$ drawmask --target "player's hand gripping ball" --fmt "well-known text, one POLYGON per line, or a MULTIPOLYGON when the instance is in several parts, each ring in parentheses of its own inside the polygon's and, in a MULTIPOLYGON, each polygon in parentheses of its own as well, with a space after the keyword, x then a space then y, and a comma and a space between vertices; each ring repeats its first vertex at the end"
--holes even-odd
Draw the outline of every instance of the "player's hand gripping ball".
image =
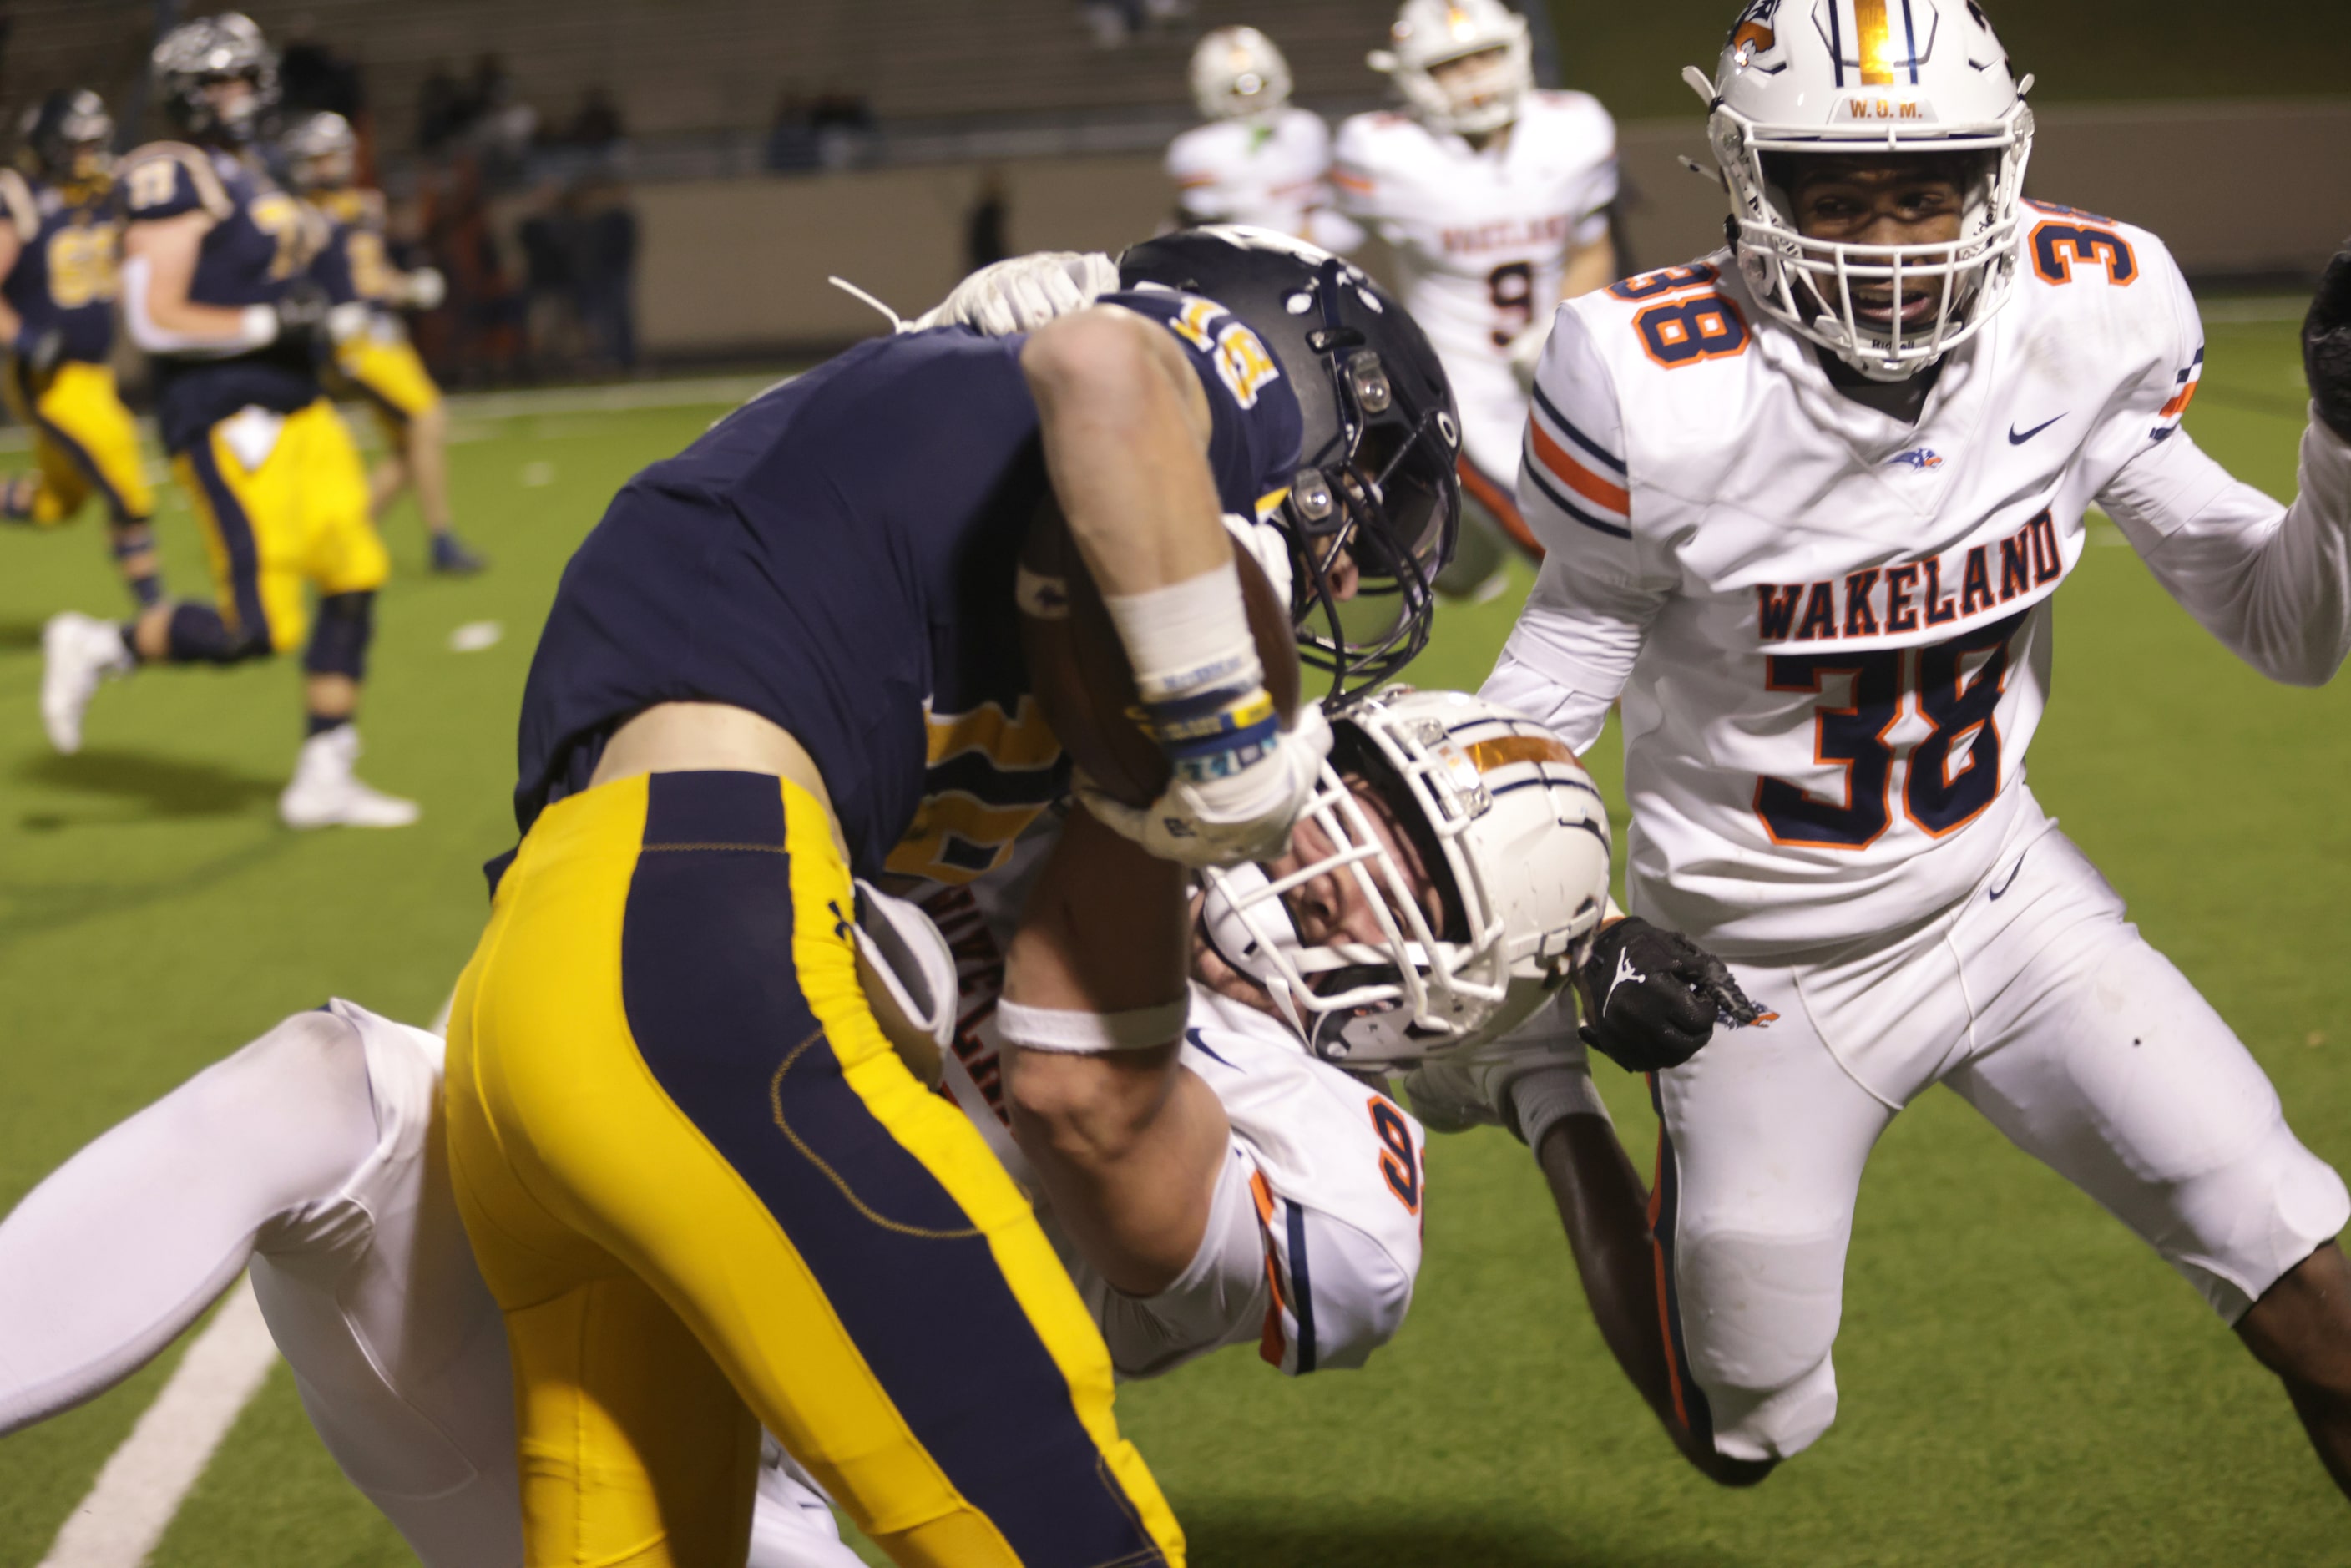
POLYGON ((1681 935, 1629 916, 1602 928, 1576 977, 1586 1021, 1579 1032, 1583 1041, 1629 1071, 1645 1073, 1680 1066, 1707 1044, 1719 1018, 1741 1027, 1762 1018, 1762 1011, 1742 993, 1725 964, 1681 935))
POLYGON ((1084 568, 1058 507, 1048 503, 1030 529, 1022 551, 1019 595, 1024 656, 1042 714, 1077 770, 1081 798, 1102 822, 1160 856, 1192 866, 1231 865, 1280 852, 1290 823, 1311 793, 1331 736, 1318 707, 1301 704, 1301 669, 1286 600, 1249 551, 1236 547, 1237 566, 1268 692, 1281 717, 1283 731, 1274 755, 1235 777, 1201 786, 1175 783, 1167 756, 1147 728, 1128 657, 1101 595, 1084 568))
POLYGON ((2351 241, 2346 243, 2326 267, 2305 321, 2303 335, 2306 378, 2317 415, 2337 437, 2351 442, 2351 241))

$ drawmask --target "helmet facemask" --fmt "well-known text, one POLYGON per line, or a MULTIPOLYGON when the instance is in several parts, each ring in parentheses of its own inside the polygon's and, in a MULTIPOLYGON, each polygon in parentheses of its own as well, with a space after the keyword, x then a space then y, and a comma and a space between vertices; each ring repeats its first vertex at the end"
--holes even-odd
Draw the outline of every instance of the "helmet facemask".
POLYGON ((1560 739, 1532 718, 1477 696, 1393 686, 1330 709, 1335 746, 1289 855, 1271 865, 1207 873, 1198 927, 1212 951, 1259 987, 1315 1056, 1357 1068, 1396 1066, 1509 1032, 1552 999, 1585 952, 1605 908, 1611 855, 1605 813, 1596 788, 1560 739), (1339 935, 1308 944, 1300 927, 1339 935))
POLYGON ((1436 750, 1407 758, 1342 724, 1338 743, 1303 816, 1326 850, 1275 877, 1259 865, 1208 873, 1201 924, 1208 941, 1234 967, 1263 985, 1277 1009, 1318 1058, 1360 1067, 1410 1061, 1454 1043, 1484 1020, 1508 992, 1510 976, 1502 925, 1468 861, 1451 842, 1466 828, 1482 793, 1466 762, 1458 772, 1471 781, 1465 791, 1436 750), (1305 942, 1298 927, 1297 901, 1325 877, 1344 877, 1378 926, 1379 941, 1305 942), (1445 913, 1434 922, 1426 900, 1433 891, 1445 913))
POLYGON ((1713 100, 1708 131, 1731 204, 1730 237, 1742 271, 1761 309, 1872 380, 1891 382, 1907 380, 1971 338, 2004 304, 2015 282, 2023 183, 2033 133, 2033 116, 2016 89, 1998 117, 1980 123, 1839 121, 1820 125, 1765 124, 1719 97, 1713 100), (1788 183, 1805 159, 1884 157, 1964 160, 1960 233, 1950 243, 1876 246, 1807 237, 1802 233, 1788 183), (1860 297, 1891 289, 1892 319, 1874 321, 1860 297))
POLYGON ((1318 364, 1330 378, 1338 426, 1295 476, 1277 518, 1290 538, 1293 567, 1292 611, 1302 662, 1332 674, 1331 698, 1336 701, 1386 680, 1408 664, 1427 643, 1434 611, 1433 577, 1452 556, 1458 525, 1458 423, 1445 406, 1426 408, 1414 419, 1396 401, 1386 367, 1358 329, 1343 324, 1338 308, 1338 261, 1327 262, 1316 282, 1326 323, 1306 338, 1318 364))

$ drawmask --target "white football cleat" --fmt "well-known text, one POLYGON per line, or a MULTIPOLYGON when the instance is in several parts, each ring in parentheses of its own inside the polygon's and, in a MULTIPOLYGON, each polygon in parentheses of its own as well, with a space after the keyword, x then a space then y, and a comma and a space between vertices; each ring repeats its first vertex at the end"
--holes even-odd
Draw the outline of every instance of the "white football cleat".
POLYGON ((84 713, 102 681, 128 674, 136 664, 117 624, 72 611, 54 615, 43 628, 45 664, 41 695, 42 718, 48 737, 58 753, 71 756, 80 750, 84 713))
POLYGON ((361 747, 354 726, 344 724, 308 739, 301 749, 294 777, 278 799, 279 816, 286 826, 298 830, 334 826, 394 828, 413 824, 421 814, 417 803, 376 790, 357 779, 352 768, 361 747))

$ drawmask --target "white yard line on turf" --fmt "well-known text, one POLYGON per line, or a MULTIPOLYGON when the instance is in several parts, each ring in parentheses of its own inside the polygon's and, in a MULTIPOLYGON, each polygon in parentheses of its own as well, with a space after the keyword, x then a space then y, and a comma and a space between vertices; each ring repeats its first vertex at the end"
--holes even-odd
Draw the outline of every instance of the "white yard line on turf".
POLYGON ((240 1412, 257 1393, 277 1354, 248 1281, 241 1279, 212 1322, 192 1344, 173 1375, 100 1472, 91 1490, 68 1519, 39 1568, 139 1568, 152 1552, 240 1412))

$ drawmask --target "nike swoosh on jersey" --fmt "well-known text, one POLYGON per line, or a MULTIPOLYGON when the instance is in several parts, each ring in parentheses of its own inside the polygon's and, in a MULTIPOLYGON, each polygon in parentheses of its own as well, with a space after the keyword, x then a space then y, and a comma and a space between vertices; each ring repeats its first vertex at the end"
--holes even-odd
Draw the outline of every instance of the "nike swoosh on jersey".
POLYGON ((1998 901, 2012 885, 2021 868, 2022 859, 2030 853, 2030 845, 2020 854, 2016 862, 2012 864, 2006 878, 1989 891, 1989 901, 1998 901))
POLYGON ((2043 423, 2020 434, 2012 424, 2008 435, 2011 445, 2021 445, 2064 418, 2065 414, 2062 413, 2043 423))

